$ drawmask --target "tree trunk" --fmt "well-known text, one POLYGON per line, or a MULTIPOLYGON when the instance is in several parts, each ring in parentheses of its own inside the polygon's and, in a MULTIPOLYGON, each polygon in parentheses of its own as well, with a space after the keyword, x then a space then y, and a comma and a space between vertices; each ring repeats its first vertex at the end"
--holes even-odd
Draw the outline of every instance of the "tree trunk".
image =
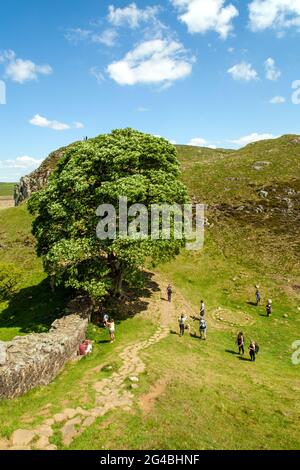
POLYGON ((110 254, 108 257, 108 261, 111 269, 113 281, 114 281, 113 291, 113 295, 114 297, 118 297, 122 295, 123 277, 122 267, 120 261, 116 259, 114 255, 110 254))
POLYGON ((50 279, 50 285, 52 293, 56 292, 55 291, 55 280, 54 276, 51 276, 50 279))

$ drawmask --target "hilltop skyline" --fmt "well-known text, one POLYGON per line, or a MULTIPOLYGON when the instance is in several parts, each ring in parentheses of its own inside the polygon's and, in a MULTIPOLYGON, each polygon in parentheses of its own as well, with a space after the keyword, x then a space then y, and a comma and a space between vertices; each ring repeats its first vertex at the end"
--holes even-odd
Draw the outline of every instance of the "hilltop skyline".
POLYGON ((87 3, 82 0, 46 1, 31 0, 25 3, 20 0, 3 2, 0 21, 0 81, 6 89, 6 104, 0 104, 1 147, 0 152, 0 181, 15 181, 35 169, 52 150, 74 141, 108 132, 115 128, 130 127, 165 137, 175 143, 213 147, 238 148, 251 142, 284 134, 298 134, 300 77, 297 44, 300 32, 300 7, 294 1, 264 0, 201 0, 135 1, 91 0, 87 3))

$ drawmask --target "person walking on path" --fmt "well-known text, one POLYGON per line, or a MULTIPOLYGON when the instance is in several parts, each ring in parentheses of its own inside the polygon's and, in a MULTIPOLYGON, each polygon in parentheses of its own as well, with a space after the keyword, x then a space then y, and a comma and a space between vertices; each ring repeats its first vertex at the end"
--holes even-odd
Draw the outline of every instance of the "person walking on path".
POLYGON ((180 331, 180 336, 183 336, 184 334, 185 327, 185 323, 187 319, 187 316, 183 314, 181 314, 181 315, 178 319, 180 331))
POLYGON ((240 332, 237 337, 237 339, 236 343, 239 349, 239 354, 245 355, 243 354, 245 353, 244 348, 245 339, 243 333, 243 332, 240 332))
POLYGON ((269 299, 267 304, 266 307, 266 312, 268 318, 272 313, 272 301, 273 300, 269 299))
POLYGON ((249 352, 250 356, 250 360, 253 362, 255 361, 256 357, 257 350, 257 346, 254 340, 250 340, 249 352))
POLYGON ((172 287, 170 283, 167 288, 167 293, 168 301, 171 302, 172 298, 172 287))
POLYGON ((200 339, 202 339, 206 340, 207 327, 206 322, 203 316, 200 320, 199 328, 200 334, 200 339))
POLYGON ((259 306, 261 299, 261 295, 259 290, 259 286, 257 284, 256 289, 256 306, 259 306))
POLYGON ((115 340, 115 323, 113 319, 109 319, 111 320, 106 321, 105 326, 108 328, 111 342, 112 344, 115 340))
POLYGON ((200 307, 200 318, 204 318, 205 314, 205 305, 203 300, 201 300, 200 307))

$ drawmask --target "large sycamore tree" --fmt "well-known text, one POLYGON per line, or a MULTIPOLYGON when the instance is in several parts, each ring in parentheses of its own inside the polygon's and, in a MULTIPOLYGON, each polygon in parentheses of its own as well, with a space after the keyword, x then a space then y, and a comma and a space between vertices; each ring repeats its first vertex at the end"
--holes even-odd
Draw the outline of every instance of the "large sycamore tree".
POLYGON ((37 241, 37 254, 42 257, 45 271, 49 274, 54 285, 61 284, 89 294, 95 300, 110 295, 121 295, 124 284, 132 287, 141 285, 143 268, 150 263, 166 261, 176 256, 184 242, 171 236, 170 240, 122 237, 118 236, 114 239, 99 239, 95 231, 100 219, 95 212, 100 204, 111 204, 116 208, 118 221, 119 196, 126 197, 129 205, 142 204, 149 208, 153 204, 183 204, 188 202, 186 187, 179 181, 180 171, 175 147, 166 140, 130 129, 123 129, 82 142, 78 142, 67 148, 49 179, 47 187, 34 194, 29 201, 29 211, 36 216, 33 225, 33 233, 37 241))

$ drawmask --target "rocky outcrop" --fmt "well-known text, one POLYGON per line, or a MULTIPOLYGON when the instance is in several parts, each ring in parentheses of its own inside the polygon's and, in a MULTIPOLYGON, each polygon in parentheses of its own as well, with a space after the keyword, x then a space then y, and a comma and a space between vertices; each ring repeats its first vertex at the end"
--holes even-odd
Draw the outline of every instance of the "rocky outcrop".
POLYGON ((65 363, 77 355, 80 343, 85 339, 88 322, 89 310, 87 308, 83 316, 72 314, 57 320, 53 323, 49 333, 35 334, 30 334, 26 336, 17 337, 9 342, 0 342, 0 399, 8 399, 20 396, 37 386, 48 385, 64 367, 65 363))
POLYGON ((15 187, 14 198, 15 204, 16 206, 20 205, 23 201, 27 200, 33 193, 45 187, 46 186, 50 175, 56 167, 57 163, 68 148, 75 144, 71 144, 71 145, 67 147, 63 147, 51 153, 43 162, 37 170, 28 175, 21 178, 19 182, 15 187))

